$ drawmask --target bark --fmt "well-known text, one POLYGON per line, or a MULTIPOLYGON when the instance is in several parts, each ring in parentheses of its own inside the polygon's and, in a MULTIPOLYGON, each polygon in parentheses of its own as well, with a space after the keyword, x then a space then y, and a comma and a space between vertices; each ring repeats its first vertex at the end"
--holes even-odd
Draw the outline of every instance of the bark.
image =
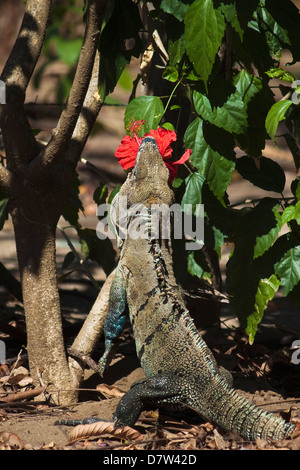
MULTIPOLYGON (((51 8, 51 0, 28 0, 23 21, 19 35, 1 77, 7 83, 7 105, 0 106, 0 121, 7 157, 7 168, 0 164, 0 186, 9 197, 10 211, 14 227, 18 260, 23 294, 27 333, 27 343, 30 371, 36 385, 47 385, 54 403, 68 404, 77 400, 77 391, 83 372, 75 361, 67 359, 63 340, 61 311, 56 272, 56 257, 55 244, 57 223, 66 203, 71 179, 82 150, 102 105, 102 101, 97 92, 97 81, 99 69, 97 50, 104 8, 105 0, 88 0, 86 31, 77 70, 67 105, 62 114, 47 146, 41 147, 35 139, 27 119, 23 105, 27 86, 41 50, 51 8)), ((80 344, 89 349, 82 340, 80 344)))
MULTIPOLYGON (((110 287, 115 275, 115 269, 108 277, 105 282, 93 306, 80 331, 72 345, 72 349, 82 352, 89 356, 97 344, 103 330, 104 322, 108 308, 110 287)), ((83 378, 83 371, 81 363, 75 359, 70 357, 69 360, 69 366, 74 378, 77 383, 81 382, 83 378)))
POLYGON ((53 384, 53 388, 61 391, 59 397, 53 394, 52 398, 56 402, 64 403, 76 401, 77 393, 72 391, 76 385, 69 370, 65 352, 62 328, 60 302, 57 283, 55 251, 56 225, 66 197, 65 190, 52 179, 43 187, 43 191, 27 186, 21 180, 15 182, 18 189, 18 197, 10 200, 10 210, 14 226, 17 252, 23 295, 23 301, 26 317, 27 345, 30 370, 34 383, 38 384, 41 379, 43 384, 53 384))

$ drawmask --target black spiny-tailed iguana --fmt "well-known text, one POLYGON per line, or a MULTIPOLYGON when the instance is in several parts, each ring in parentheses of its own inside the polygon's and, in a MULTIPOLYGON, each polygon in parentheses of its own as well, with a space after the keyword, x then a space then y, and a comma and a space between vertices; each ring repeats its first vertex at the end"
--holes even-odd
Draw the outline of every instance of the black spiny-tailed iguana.
MULTIPOLYGON (((291 434, 295 426, 274 415, 264 411, 237 394, 231 386, 230 373, 218 367, 212 353, 198 332, 188 312, 173 273, 171 248, 169 239, 133 237, 130 236, 130 228, 144 217, 150 234, 151 220, 143 215, 129 217, 128 232, 121 248, 120 257, 114 280, 111 287, 109 309, 105 323, 105 352, 100 361, 101 374, 110 360, 112 347, 124 324, 126 304, 128 306, 130 319, 134 333, 137 355, 147 378, 135 383, 119 402, 114 416, 115 426, 134 425, 142 410, 150 406, 176 405, 180 407, 187 406, 197 411, 208 420, 214 422, 227 431, 233 430, 250 441, 259 438, 279 440, 291 434)), ((168 184, 168 170, 161 156, 154 138, 146 136, 141 143, 135 165, 114 201, 115 208, 121 196, 127 197, 128 209, 137 204, 141 204, 148 209, 154 204, 170 206, 173 201, 173 193, 168 184)), ((95 418, 89 418, 72 424, 94 422, 95 418)))

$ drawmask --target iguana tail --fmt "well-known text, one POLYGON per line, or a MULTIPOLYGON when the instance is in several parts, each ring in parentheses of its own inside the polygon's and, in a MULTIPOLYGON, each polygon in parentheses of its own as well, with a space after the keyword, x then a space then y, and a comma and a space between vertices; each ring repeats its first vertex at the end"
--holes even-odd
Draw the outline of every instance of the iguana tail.
POLYGON ((282 418, 276 416, 272 413, 263 410, 240 395, 232 388, 227 384, 223 377, 218 375, 214 377, 212 382, 202 396, 201 401, 201 413, 208 419, 214 422, 227 431, 233 430, 238 434, 248 440, 263 439, 280 440, 286 438, 294 431, 295 427, 293 424, 285 422, 282 418))

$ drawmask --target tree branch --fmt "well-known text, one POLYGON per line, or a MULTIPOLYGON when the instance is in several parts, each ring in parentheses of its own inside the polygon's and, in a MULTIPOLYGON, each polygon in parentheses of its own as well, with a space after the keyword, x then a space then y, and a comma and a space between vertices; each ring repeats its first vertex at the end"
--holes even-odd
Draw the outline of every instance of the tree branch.
POLYGON ((91 78, 88 90, 84 102, 83 107, 80 114, 66 155, 66 159, 76 164, 78 161, 88 138, 103 104, 103 101, 98 91, 99 68, 100 60, 98 50, 96 54, 91 78))
POLYGON ((49 19, 52 0, 27 0, 25 12, 18 36, 10 55, 2 72, 1 79, 4 80, 7 87, 12 85, 18 88, 19 93, 22 92, 25 98, 25 92, 32 75, 42 47, 49 19))
MULTIPOLYGON (((107 278, 95 302, 82 327, 71 347, 72 349, 80 351, 89 356, 95 348, 103 331, 104 323, 108 309, 110 289, 112 282, 115 277, 115 269, 107 278)), ((69 357, 69 365, 73 375, 80 381, 83 371, 81 366, 76 359, 69 357)))
POLYGON ((100 60, 98 50, 96 53, 92 75, 89 86, 80 115, 77 121, 74 131, 64 158, 62 168, 58 175, 61 181, 61 184, 68 184, 73 175, 76 166, 87 140, 94 125, 103 103, 98 91, 99 68, 100 60))
POLYGON ((49 169, 53 167, 66 153, 80 114, 84 115, 82 109, 92 76, 93 68, 100 35, 100 31, 104 10, 105 0, 89 0, 88 5, 86 30, 83 45, 81 51, 75 76, 66 107, 62 113, 56 128, 53 131, 52 136, 48 144, 43 150, 39 156, 32 161, 29 167, 31 178, 39 178, 43 175, 47 175, 49 169))
POLYGON ((52 0, 41 0, 37 3, 36 0, 28 0, 26 6, 24 15, 19 34, 1 75, 1 80, 5 81, 6 89, 6 104, 0 106, 0 125, 2 130, 3 138, 10 167, 17 167, 28 161, 38 154, 40 149, 35 139, 25 113, 24 108, 25 92, 39 56, 43 44, 49 18, 52 0), (10 136, 14 136, 13 140, 10 136))

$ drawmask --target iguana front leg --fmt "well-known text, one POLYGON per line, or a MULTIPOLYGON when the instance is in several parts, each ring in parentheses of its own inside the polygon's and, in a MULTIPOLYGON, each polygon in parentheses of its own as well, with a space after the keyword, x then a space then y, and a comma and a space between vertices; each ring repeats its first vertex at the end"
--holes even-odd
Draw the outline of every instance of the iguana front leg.
POLYGON ((126 292, 124 279, 120 267, 118 268, 110 289, 109 306, 104 325, 105 343, 105 351, 99 361, 99 374, 102 376, 106 368, 109 364, 115 352, 117 344, 117 340, 124 327, 126 318, 126 309, 127 305, 126 298, 126 292))
POLYGON ((139 417, 140 413, 149 406, 155 406, 164 404, 167 405, 179 403, 184 404, 185 399, 188 399, 190 391, 189 390, 190 386, 189 381, 185 378, 169 375, 157 375, 152 377, 140 380, 134 383, 129 391, 123 396, 118 404, 116 411, 113 417, 115 421, 115 427, 133 426, 136 421, 139 417))

